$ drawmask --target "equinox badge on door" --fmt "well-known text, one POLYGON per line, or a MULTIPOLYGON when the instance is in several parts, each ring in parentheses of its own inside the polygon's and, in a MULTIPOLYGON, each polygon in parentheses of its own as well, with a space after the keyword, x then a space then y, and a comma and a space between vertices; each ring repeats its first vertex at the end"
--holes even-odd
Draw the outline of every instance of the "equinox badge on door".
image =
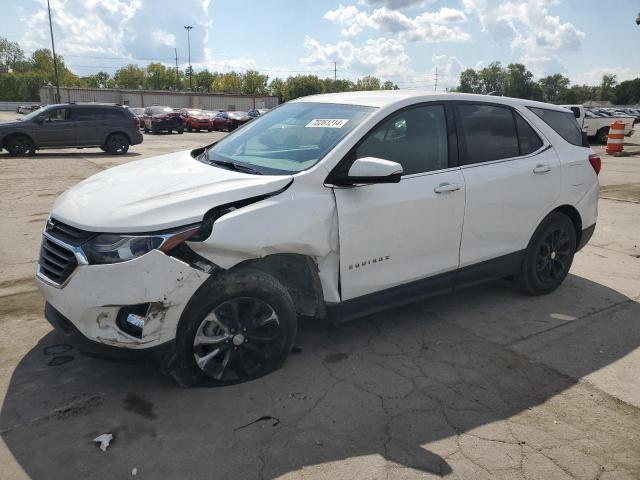
POLYGON ((351 264, 348 266, 349 270, 358 269, 365 266, 373 264, 381 263, 381 262, 390 260, 390 256, 386 255, 387 256, 375 258, 368 260, 363 261, 359 263, 351 264))

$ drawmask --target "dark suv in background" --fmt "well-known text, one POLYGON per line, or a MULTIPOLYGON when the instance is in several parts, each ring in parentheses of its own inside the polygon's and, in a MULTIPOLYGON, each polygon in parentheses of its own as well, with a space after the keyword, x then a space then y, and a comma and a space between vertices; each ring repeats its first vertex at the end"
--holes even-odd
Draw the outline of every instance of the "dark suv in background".
POLYGON ((139 121, 130 110, 120 105, 92 103, 70 103, 45 106, 13 122, 0 123, 0 149, 6 149, 12 156, 22 156, 33 155, 38 149, 72 147, 81 148, 100 147, 103 151, 113 154, 125 154, 131 145, 142 143, 143 137, 139 130, 139 121))
POLYGON ((166 131, 170 134, 174 130, 181 135, 184 131, 184 124, 181 112, 167 106, 153 106, 145 108, 143 116, 144 125, 143 123, 144 132, 147 133, 150 131, 155 134, 161 131, 166 131))

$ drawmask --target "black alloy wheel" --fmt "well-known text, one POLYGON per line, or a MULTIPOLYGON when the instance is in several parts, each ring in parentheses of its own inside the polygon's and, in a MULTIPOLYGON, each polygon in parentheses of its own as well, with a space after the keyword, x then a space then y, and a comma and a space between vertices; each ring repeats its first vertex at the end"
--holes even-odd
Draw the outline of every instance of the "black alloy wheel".
POLYGON ((6 145, 7 150, 11 156, 21 157, 28 156, 35 154, 35 146, 32 140, 28 137, 24 135, 14 135, 7 140, 6 145))
POLYGON ((129 140, 124 134, 114 133, 108 137, 105 146, 107 152, 113 154, 121 155, 126 153, 129 148, 129 140))
POLYGON ((220 304, 203 320, 194 338, 193 349, 195 362, 205 375, 219 381, 227 383, 241 381, 251 377, 257 376, 279 356, 285 336, 277 315, 272 307, 262 300, 254 297, 238 297, 220 304))
POLYGON ((577 241, 576 227, 568 216, 560 212, 551 212, 542 222, 536 230, 530 241, 524 256, 521 270, 515 278, 517 286, 526 293, 537 295, 550 293, 560 286, 568 274, 574 257, 577 241))

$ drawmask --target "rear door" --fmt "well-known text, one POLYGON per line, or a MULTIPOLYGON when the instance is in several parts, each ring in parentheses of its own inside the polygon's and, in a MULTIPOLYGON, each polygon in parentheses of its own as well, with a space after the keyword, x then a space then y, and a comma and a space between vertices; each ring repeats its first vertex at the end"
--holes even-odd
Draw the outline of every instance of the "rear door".
POLYGON ((404 109, 390 116, 371 131, 352 151, 345 160, 349 166, 356 158, 375 157, 398 162, 403 166, 403 175, 400 183, 367 185, 345 188, 334 188, 338 214, 340 247, 340 271, 342 300, 348 300, 375 292, 433 277, 431 285, 415 283, 413 290, 403 289, 409 296, 452 287, 459 260, 459 249, 465 201, 464 180, 457 164, 457 148, 453 131, 453 111, 445 104, 425 104, 404 109))
POLYGON ((77 140, 79 146, 90 146, 101 145, 102 140, 100 134, 101 130, 104 128, 104 109, 100 107, 86 106, 78 107, 74 110, 77 140))
POLYGON ((514 264, 519 264, 519 253, 526 248, 533 230, 555 202, 560 193, 561 183, 560 163, 555 152, 541 134, 514 109, 507 106, 487 103, 456 102, 456 117, 460 138, 461 160, 466 189, 466 202, 460 254, 460 266, 459 283, 467 283, 464 267, 490 260, 496 261, 485 264, 488 269, 482 276, 500 276, 509 274, 514 264))
POLYGON ((42 114, 43 122, 34 127, 33 132, 37 145, 41 147, 53 147, 74 146, 76 142, 75 125, 71 117, 71 108, 67 107, 57 107, 48 110, 42 114))

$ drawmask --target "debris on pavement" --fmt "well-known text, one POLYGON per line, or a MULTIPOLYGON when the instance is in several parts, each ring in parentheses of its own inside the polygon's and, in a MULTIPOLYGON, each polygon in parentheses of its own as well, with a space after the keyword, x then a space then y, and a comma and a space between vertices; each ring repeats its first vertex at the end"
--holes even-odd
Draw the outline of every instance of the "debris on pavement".
POLYGON ((280 423, 280 419, 277 418, 272 416, 263 416, 245 425, 243 425, 234 429, 234 431, 237 431, 259 422, 264 421, 272 420, 275 422, 271 425, 274 427, 276 426, 280 423))
POLYGON ((138 468, 134 467, 131 472, 132 477, 133 476, 137 475, 137 469, 138 468))
POLYGON ((105 434, 103 434, 93 439, 93 443, 94 442, 100 443, 100 449, 104 452, 105 452, 113 438, 113 434, 109 433, 105 434))

